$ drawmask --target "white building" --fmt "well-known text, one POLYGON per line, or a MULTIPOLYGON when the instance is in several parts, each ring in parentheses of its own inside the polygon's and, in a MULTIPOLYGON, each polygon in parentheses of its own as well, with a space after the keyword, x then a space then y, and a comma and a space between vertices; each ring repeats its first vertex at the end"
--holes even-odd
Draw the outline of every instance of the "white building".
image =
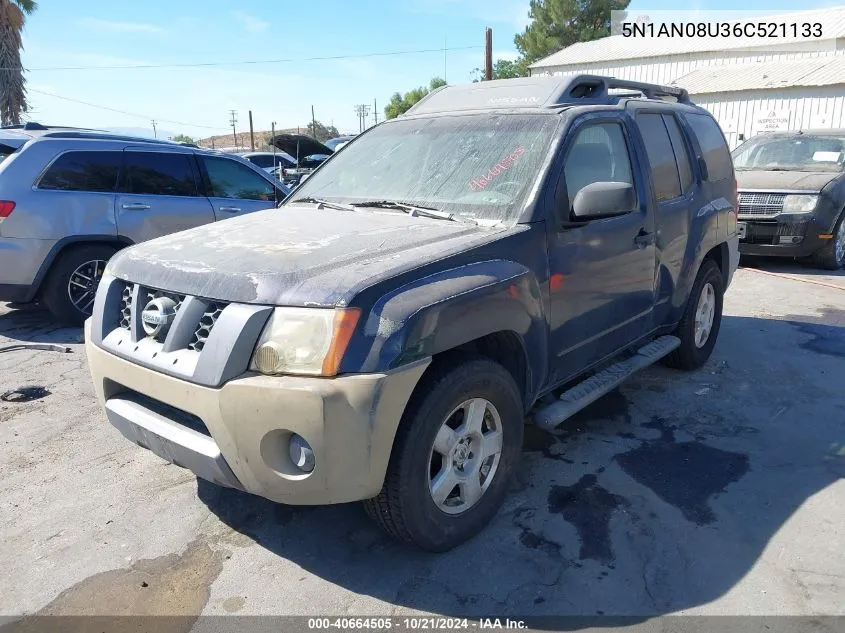
POLYGON ((531 74, 570 75, 584 73, 608 75, 623 79, 674 85, 687 88, 693 101, 711 111, 720 123, 732 148, 744 140, 763 130, 845 127, 845 6, 776 16, 769 20, 792 23, 821 23, 822 37, 800 38, 779 38, 776 44, 760 39, 689 38, 659 39, 627 38, 620 35, 572 45, 530 65, 531 74))

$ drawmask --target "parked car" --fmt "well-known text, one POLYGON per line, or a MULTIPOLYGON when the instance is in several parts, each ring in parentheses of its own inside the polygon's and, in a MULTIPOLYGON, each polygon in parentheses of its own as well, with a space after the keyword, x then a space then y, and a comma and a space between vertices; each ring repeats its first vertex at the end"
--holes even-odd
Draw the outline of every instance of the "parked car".
POLYGON ((734 150, 733 155, 739 187, 740 252, 746 255, 796 257, 825 269, 836 270, 845 266, 845 222, 842 217, 845 206, 845 129, 801 130, 757 135, 734 150))
POLYGON ((291 167, 279 167, 275 173, 281 172, 280 179, 292 188, 299 183, 303 175, 311 173, 334 153, 333 149, 311 137, 303 134, 279 134, 270 139, 270 143, 293 158, 295 165, 291 167))
POLYGON ((39 298, 61 321, 81 323, 91 312, 97 286, 109 257, 125 246, 210 222, 274 206, 290 192, 287 187, 256 166, 238 157, 169 142, 90 131, 42 127, 20 142, 21 130, 0 130, 0 145, 14 150, 0 165, 0 301, 29 302, 39 298))
POLYGON ((435 551, 447 550, 480 531, 500 507, 519 462, 526 413, 545 429, 553 428, 645 366, 662 358, 675 367, 694 370, 707 362, 719 334, 723 296, 738 264, 735 178, 727 144, 713 116, 690 102, 685 90, 583 75, 574 77, 536 77, 448 87, 427 96, 403 116, 371 129, 313 173, 283 205, 285 214, 260 214, 177 234, 124 250, 108 264, 86 332, 87 352, 97 394, 111 423, 131 440, 213 482, 289 504, 327 504, 363 500, 371 517, 393 537, 435 551), (613 96, 611 89, 638 91, 639 98, 613 96))
POLYGON ((354 139, 356 135, 344 135, 326 141, 325 145, 334 152, 338 151, 354 139))
POLYGON ((243 152, 238 154, 242 157, 275 176, 279 168, 287 168, 294 167, 296 163, 294 158, 283 152, 243 152))

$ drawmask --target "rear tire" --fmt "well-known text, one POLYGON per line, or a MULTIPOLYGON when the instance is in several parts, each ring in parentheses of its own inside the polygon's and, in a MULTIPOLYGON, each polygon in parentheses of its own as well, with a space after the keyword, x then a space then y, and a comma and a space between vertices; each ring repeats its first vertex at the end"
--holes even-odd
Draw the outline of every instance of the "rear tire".
POLYGON ((61 254, 53 264, 42 288, 41 296, 44 303, 58 321, 71 325, 80 325, 91 314, 95 292, 107 261, 113 256, 117 249, 112 246, 92 244, 73 248, 61 254))
POLYGON ((690 293, 685 311, 675 333, 681 339, 681 345, 664 359, 664 364, 678 369, 693 370, 702 366, 708 359, 712 352, 719 332, 722 314, 724 286, 721 272, 717 264, 712 259, 704 259, 690 293))
POLYGON ((427 373, 410 400, 398 428, 383 488, 377 497, 363 502, 368 515, 392 537, 430 551, 441 552, 451 549, 475 535, 487 525, 501 506, 520 458, 524 423, 524 414, 520 392, 510 374, 500 365, 484 357, 456 355, 443 359, 427 373))
POLYGON ((845 213, 840 218, 833 232, 833 238, 828 241, 816 254, 812 260, 812 264, 823 269, 832 270, 838 270, 845 266, 845 213))

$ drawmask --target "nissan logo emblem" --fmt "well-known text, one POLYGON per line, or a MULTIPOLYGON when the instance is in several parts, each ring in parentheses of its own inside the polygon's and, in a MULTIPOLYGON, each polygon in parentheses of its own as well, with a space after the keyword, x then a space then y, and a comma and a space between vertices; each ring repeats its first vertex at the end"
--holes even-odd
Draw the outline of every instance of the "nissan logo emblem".
POLYGON ((168 297, 159 297, 148 302, 141 313, 141 321, 144 332, 149 336, 155 338, 161 338, 165 336, 176 315, 176 302, 168 297))

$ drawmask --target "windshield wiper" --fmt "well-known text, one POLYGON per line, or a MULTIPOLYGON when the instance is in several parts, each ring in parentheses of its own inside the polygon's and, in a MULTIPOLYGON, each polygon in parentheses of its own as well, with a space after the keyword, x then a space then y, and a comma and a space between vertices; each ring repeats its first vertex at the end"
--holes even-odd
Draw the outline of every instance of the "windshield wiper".
POLYGON ((352 203, 350 206, 355 207, 364 207, 388 209, 393 209, 403 211, 412 216, 420 216, 453 221, 458 221, 454 214, 450 213, 434 208, 419 206, 391 200, 378 200, 374 201, 369 201, 352 203))
POLYGON ((318 205, 318 208, 325 207, 348 211, 354 211, 356 210, 355 206, 341 203, 332 202, 321 198, 309 197, 304 197, 291 201, 294 203, 313 203, 318 205))

